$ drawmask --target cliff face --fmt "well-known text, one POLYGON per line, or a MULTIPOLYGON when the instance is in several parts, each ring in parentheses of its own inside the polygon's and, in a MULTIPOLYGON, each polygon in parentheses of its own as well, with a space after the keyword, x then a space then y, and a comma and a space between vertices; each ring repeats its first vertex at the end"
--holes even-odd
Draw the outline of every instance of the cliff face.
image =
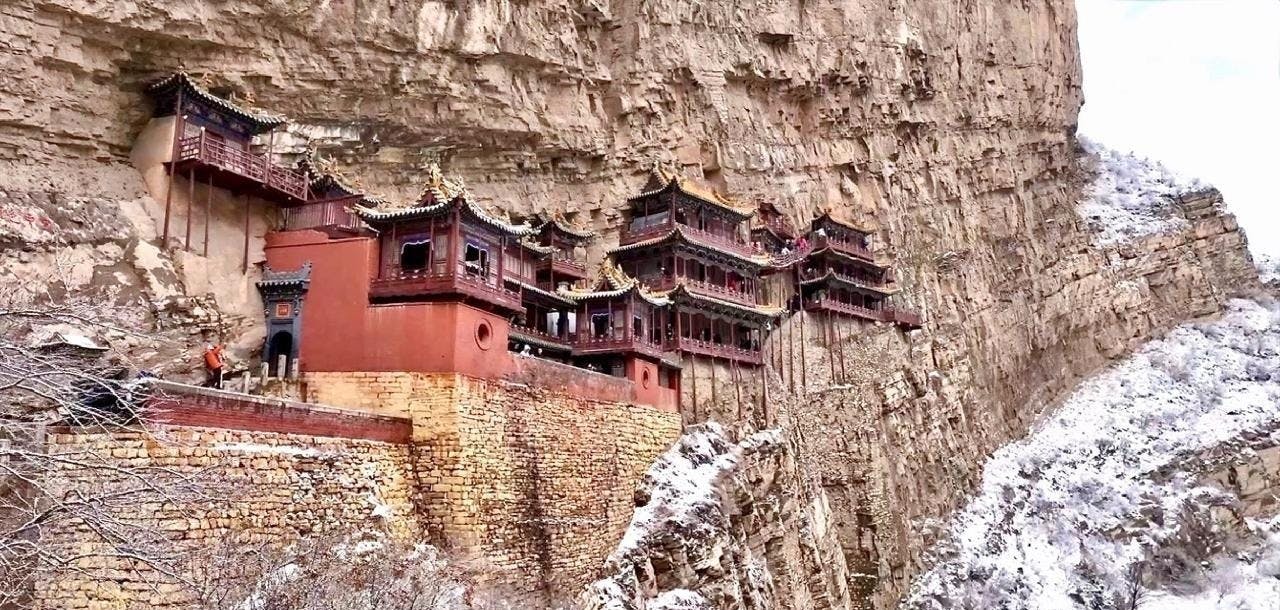
MULTIPOLYGON (((834 344, 826 320, 800 316, 784 323, 771 340, 771 415, 750 410, 746 426, 787 429, 794 468, 782 493, 799 507, 772 527, 772 537, 802 541, 814 527, 829 539, 814 544, 842 556, 776 554, 770 573, 823 583, 773 597, 782 608, 888 607, 918 570, 918 555, 930 538, 927 520, 944 516, 968 490, 989 450, 1024 433, 1038 407, 1080 377, 1174 321, 1218 310, 1226 292, 1256 284, 1234 223, 1212 206, 1182 205, 1187 229, 1107 246, 1096 245, 1076 206, 1087 176, 1076 158, 1075 117, 1082 101, 1073 4, 1069 0, 690 3, 669 1, 318 2, 17 0, 0 7, 0 207, 4 210, 6 246, 0 270, 6 281, 39 289, 41 272, 63 261, 78 272, 55 289, 78 294, 110 292, 140 325, 170 321, 218 326, 254 344, 252 285, 249 277, 234 277, 240 290, 207 288, 206 260, 193 254, 170 257, 158 248, 156 225, 163 209, 129 161, 137 139, 149 121, 143 84, 177 68, 210 75, 216 89, 288 116, 296 122, 284 143, 295 152, 308 142, 374 192, 404 199, 416 194, 426 162, 439 158, 478 198, 519 213, 555 208, 608 231, 654 161, 667 161, 743 200, 772 201, 802 224, 824 207, 876 229, 877 248, 893 259, 905 300, 926 315, 926 329, 910 333, 840 321, 834 344), (68 218, 66 210, 81 210, 92 223, 68 218), (224 300, 209 308, 192 297, 224 300)), ((665 588, 697 588, 718 572, 687 570, 662 580, 665 588)), ((708 405, 697 418, 733 422, 740 405, 708 405)), ((190 338, 169 323, 173 347, 190 338)))

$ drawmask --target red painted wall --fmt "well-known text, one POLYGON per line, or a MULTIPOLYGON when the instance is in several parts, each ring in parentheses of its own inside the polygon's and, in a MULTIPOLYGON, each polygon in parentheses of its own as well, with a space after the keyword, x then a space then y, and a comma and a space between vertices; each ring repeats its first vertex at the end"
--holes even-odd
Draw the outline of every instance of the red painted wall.
POLYGON ((518 363, 507 349, 509 320, 462 303, 369 304, 369 282, 377 273, 379 246, 376 238, 364 237, 331 240, 323 233, 307 230, 267 234, 265 249, 267 263, 275 270, 291 270, 312 262, 310 287, 303 303, 299 366, 303 372, 453 372, 486 379, 540 380, 539 385, 575 391, 600 400, 633 401, 675 411, 675 390, 659 387, 657 363, 633 358, 627 368, 628 388, 596 379, 597 374, 563 365, 553 374, 536 364, 518 363), (647 388, 641 383, 646 369, 651 377, 647 388))

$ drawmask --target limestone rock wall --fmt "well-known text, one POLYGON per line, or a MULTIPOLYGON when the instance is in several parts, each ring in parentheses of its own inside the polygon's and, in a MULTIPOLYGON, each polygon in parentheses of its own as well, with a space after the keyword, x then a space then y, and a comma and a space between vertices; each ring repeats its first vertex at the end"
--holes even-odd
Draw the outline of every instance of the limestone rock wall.
MULTIPOLYGON (((556 208, 606 231, 594 254, 611 241, 624 197, 635 192, 652 161, 668 161, 744 200, 769 199, 801 224, 824 206, 876 230, 876 249, 892 259, 905 302, 925 314, 926 328, 909 334, 883 326, 824 323, 809 316, 789 319, 770 337, 771 385, 759 384, 761 406, 730 404, 731 376, 717 369, 715 398, 685 419, 745 420, 788 428, 800 474, 791 490, 804 503, 824 498, 832 510, 805 527, 832 527, 869 603, 888 608, 901 591, 928 539, 928 520, 946 515, 973 482, 981 456, 1024 431, 1039 409, 1079 377, 1180 318, 1215 311, 1225 291, 1251 286, 1241 235, 1216 210, 1186 232, 1110 249, 1095 248, 1075 209, 1084 180, 1073 141, 1081 94, 1073 2, 1066 0, 991 2, 933 0, 685 2, 624 0, 509 2, 208 2, 21 0, 0 5, 0 92, 0 191, 22 200, 89 201, 104 213, 129 216, 116 238, 21 239, 18 249, 31 259, 76 255, 83 269, 107 269, 203 298, 202 289, 162 272, 169 259, 156 251, 154 222, 138 210, 155 208, 127 156, 149 117, 143 83, 177 67, 214 76, 214 87, 296 119, 286 143, 298 151, 308 141, 375 193, 411 197, 425 162, 438 158, 484 201, 519 213, 556 208)), ((31 276, 31 263, 9 248, 3 266, 31 276)), ((793 598, 784 607, 842 607, 840 601, 793 598)), ((824 566, 786 565, 822 580, 824 566)))

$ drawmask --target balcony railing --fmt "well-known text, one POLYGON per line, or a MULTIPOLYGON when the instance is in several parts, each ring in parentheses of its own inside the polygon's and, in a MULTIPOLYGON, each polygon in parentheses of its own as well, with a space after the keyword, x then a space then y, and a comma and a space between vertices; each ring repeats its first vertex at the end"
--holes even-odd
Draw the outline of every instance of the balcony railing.
POLYGON ((512 311, 519 311, 523 309, 519 292, 507 289, 492 270, 486 271, 471 263, 457 264, 456 272, 451 272, 446 265, 438 265, 424 269, 404 269, 394 266, 384 270, 381 276, 371 281, 370 296, 376 298, 405 298, 439 296, 457 296, 468 297, 512 311))
POLYGON ((307 181, 305 176, 300 172, 273 164, 266 155, 255 154, 221 140, 207 137, 204 131, 200 135, 183 138, 180 142, 176 162, 192 160, 227 171, 257 182, 300 200, 307 199, 307 181))
POLYGON ((573 341, 574 353, 586 354, 614 352, 636 352, 656 357, 660 357, 663 350, 663 345, 645 338, 629 335, 615 336, 617 335, 595 336, 588 332, 579 332, 573 341))
POLYGON ((362 225, 358 218, 351 212, 348 205, 356 201, 358 197, 352 197, 318 202, 284 209, 284 230, 290 231, 295 230, 330 228, 335 228, 358 232, 362 225))
POLYGON ((782 217, 776 217, 774 218, 768 218, 763 221, 762 225, 771 229, 780 236, 793 239, 797 237, 796 233, 789 222, 782 217))
POLYGON ((531 340, 536 340, 564 347, 566 349, 570 348, 570 343, 569 339, 565 338, 540 330, 519 325, 511 325, 510 334, 512 339, 518 339, 525 336, 531 340))
POLYGON ((588 277, 587 270, 585 262, 580 261, 575 258, 572 252, 568 252, 561 250, 556 250, 550 257, 541 263, 541 269, 549 269, 555 273, 566 274, 578 278, 584 278, 588 277))
POLYGON ((739 237, 731 237, 695 228, 688 225, 675 223, 673 219, 662 223, 635 228, 633 224, 623 229, 620 236, 620 245, 627 245, 661 236, 678 227, 688 236, 700 243, 745 256, 751 256, 763 254, 763 250, 756 248, 739 237))
POLYGON ((813 298, 805 300, 805 308, 809 310, 822 309, 874 321, 894 321, 887 316, 885 310, 878 310, 842 302, 828 298, 813 298))
POLYGON ((734 360, 740 362, 759 365, 763 363, 761 351, 708 341, 684 337, 673 337, 668 340, 666 348, 671 351, 679 351, 734 360))
POLYGON ((677 284, 684 284, 693 292, 714 298, 739 303, 750 306, 759 305, 754 294, 703 281, 660 274, 651 274, 638 278, 643 284, 654 290, 663 291, 675 288, 677 284))
POLYGON ((875 262, 874 256, 866 247, 858 243, 825 236, 814 237, 813 244, 814 249, 820 249, 828 247, 836 251, 863 259, 868 261, 875 262))
POLYGON ((900 325, 912 328, 921 328, 923 321, 922 316, 914 311, 898 308, 884 310, 884 319, 900 325))

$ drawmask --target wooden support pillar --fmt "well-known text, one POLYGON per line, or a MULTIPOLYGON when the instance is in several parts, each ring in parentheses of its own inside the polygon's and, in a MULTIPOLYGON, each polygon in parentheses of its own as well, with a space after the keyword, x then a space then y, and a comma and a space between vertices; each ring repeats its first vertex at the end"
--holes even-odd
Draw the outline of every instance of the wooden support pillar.
POLYGON ((209 177, 207 186, 204 210, 204 221, 203 257, 208 257, 211 217, 211 202, 213 194, 213 177, 211 172, 209 177))
POLYGON ((801 388, 802 394, 808 395, 807 386, 807 364, 805 361, 807 351, 805 341, 805 313, 803 309, 799 312, 800 320, 799 330, 800 340, 800 345, 801 355, 800 360, 801 388))
POLYGON ((716 360, 713 356, 710 360, 711 370, 710 376, 711 386, 711 406, 714 407, 718 404, 717 396, 716 375, 716 360))
POLYGON ((735 392, 735 397, 737 412, 737 420, 741 421, 743 417, 741 391, 741 383, 736 360, 731 360, 731 377, 735 392))
POLYGON ((165 189, 164 200, 164 227, 161 237, 160 248, 169 248, 169 211, 173 203, 173 177, 178 174, 175 167, 178 163, 178 144, 182 139, 182 132, 185 127, 185 122, 182 118, 182 89, 178 88, 178 98, 174 101, 173 112, 173 137, 169 147, 169 186, 165 189))
POLYGON ((695 355, 688 354, 691 378, 690 382, 691 392, 691 406, 690 423, 696 423, 697 419, 698 396, 697 393, 697 360, 695 355))
POLYGON ((195 188, 194 165, 189 169, 188 176, 188 195, 184 242, 183 246, 184 250, 191 251, 191 236, 192 220, 194 215, 195 203, 195 188))
POLYGON ((834 341, 833 336, 835 332, 833 324, 833 317, 830 311, 825 311, 824 335, 826 339, 826 347, 828 352, 828 356, 831 380, 833 386, 836 380, 836 355, 833 346, 834 341))
POLYGON ((768 384, 767 371, 766 367, 760 367, 761 395, 761 411, 763 423, 762 427, 767 428, 771 426, 770 422, 768 404, 768 384))
POLYGON ((247 193, 244 197, 244 216, 243 239, 242 273, 247 273, 248 262, 249 258, 249 238, 251 207, 251 198, 247 193))
POLYGON ((844 347, 846 342, 846 337, 842 336, 837 321, 836 330, 836 335, 840 361, 840 366, 842 379, 846 384, 849 378, 845 360, 844 347))

